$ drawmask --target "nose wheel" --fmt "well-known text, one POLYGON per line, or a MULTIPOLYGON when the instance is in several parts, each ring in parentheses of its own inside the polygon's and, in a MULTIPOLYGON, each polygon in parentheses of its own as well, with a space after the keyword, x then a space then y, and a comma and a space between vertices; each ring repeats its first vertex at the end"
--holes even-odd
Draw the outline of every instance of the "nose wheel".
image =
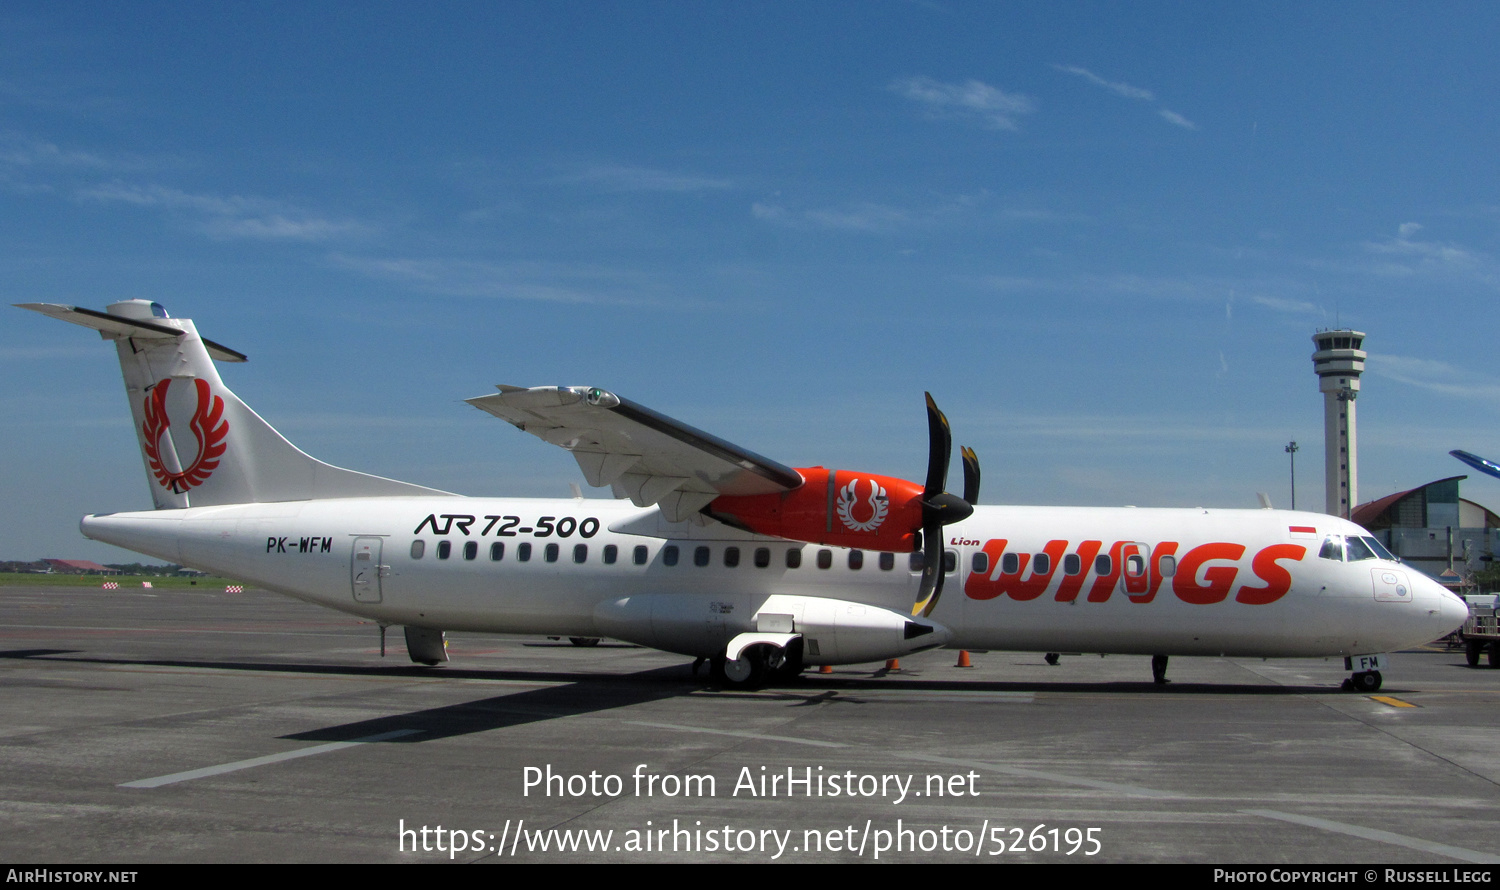
POLYGON ((1383 679, 1380 671, 1367 671, 1353 674, 1346 682, 1346 688, 1363 693, 1373 693, 1381 688, 1383 679))

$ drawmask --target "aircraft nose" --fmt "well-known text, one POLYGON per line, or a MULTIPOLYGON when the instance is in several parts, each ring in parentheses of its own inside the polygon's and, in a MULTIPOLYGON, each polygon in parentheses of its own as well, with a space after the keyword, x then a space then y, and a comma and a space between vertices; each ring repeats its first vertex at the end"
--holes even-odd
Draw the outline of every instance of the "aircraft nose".
POLYGON ((1469 616, 1468 604, 1459 597, 1443 588, 1440 592, 1442 597, 1440 611, 1443 626, 1449 628, 1449 632, 1465 623, 1469 616))

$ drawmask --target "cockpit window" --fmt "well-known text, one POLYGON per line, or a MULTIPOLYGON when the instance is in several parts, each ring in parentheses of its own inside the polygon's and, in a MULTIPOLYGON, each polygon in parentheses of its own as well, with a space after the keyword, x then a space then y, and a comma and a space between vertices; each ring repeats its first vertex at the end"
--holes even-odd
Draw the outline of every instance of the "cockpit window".
POLYGON ((1350 535, 1347 539, 1347 554, 1346 559, 1350 562, 1377 558, 1375 552, 1365 543, 1366 539, 1350 535))
POLYGON ((1371 537, 1362 537, 1361 539, 1370 547, 1379 558, 1393 562, 1400 562, 1399 558, 1385 548, 1377 538, 1371 537))
POLYGON ((1400 561, 1375 538, 1370 536, 1355 536, 1329 535, 1324 539, 1319 556, 1326 559, 1351 562, 1372 559, 1380 559, 1396 562, 1400 561))

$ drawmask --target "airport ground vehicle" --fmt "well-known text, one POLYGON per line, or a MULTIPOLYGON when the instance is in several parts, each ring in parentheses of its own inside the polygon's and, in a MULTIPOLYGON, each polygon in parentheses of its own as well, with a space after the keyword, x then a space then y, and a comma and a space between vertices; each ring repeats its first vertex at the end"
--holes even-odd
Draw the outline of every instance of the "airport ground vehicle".
POLYGON ((1477 666, 1486 652, 1490 667, 1500 667, 1500 607, 1500 594, 1471 594, 1465 596, 1470 614, 1460 630, 1468 666, 1477 666))

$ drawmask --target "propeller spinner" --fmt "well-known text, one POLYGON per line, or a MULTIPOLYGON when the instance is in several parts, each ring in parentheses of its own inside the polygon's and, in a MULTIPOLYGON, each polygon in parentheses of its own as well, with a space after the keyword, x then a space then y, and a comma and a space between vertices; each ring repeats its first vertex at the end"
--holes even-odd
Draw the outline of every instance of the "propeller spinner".
POLYGON ((945 552, 943 526, 961 521, 971 515, 978 496, 980 476, 978 460, 974 452, 966 447, 961 450, 964 467, 964 496, 960 498, 944 490, 951 456, 951 432, 947 419, 928 392, 926 396, 929 431, 929 460, 927 477, 922 499, 922 540, 923 566, 918 595, 912 611, 913 616, 928 617, 938 602, 943 588, 945 552))

